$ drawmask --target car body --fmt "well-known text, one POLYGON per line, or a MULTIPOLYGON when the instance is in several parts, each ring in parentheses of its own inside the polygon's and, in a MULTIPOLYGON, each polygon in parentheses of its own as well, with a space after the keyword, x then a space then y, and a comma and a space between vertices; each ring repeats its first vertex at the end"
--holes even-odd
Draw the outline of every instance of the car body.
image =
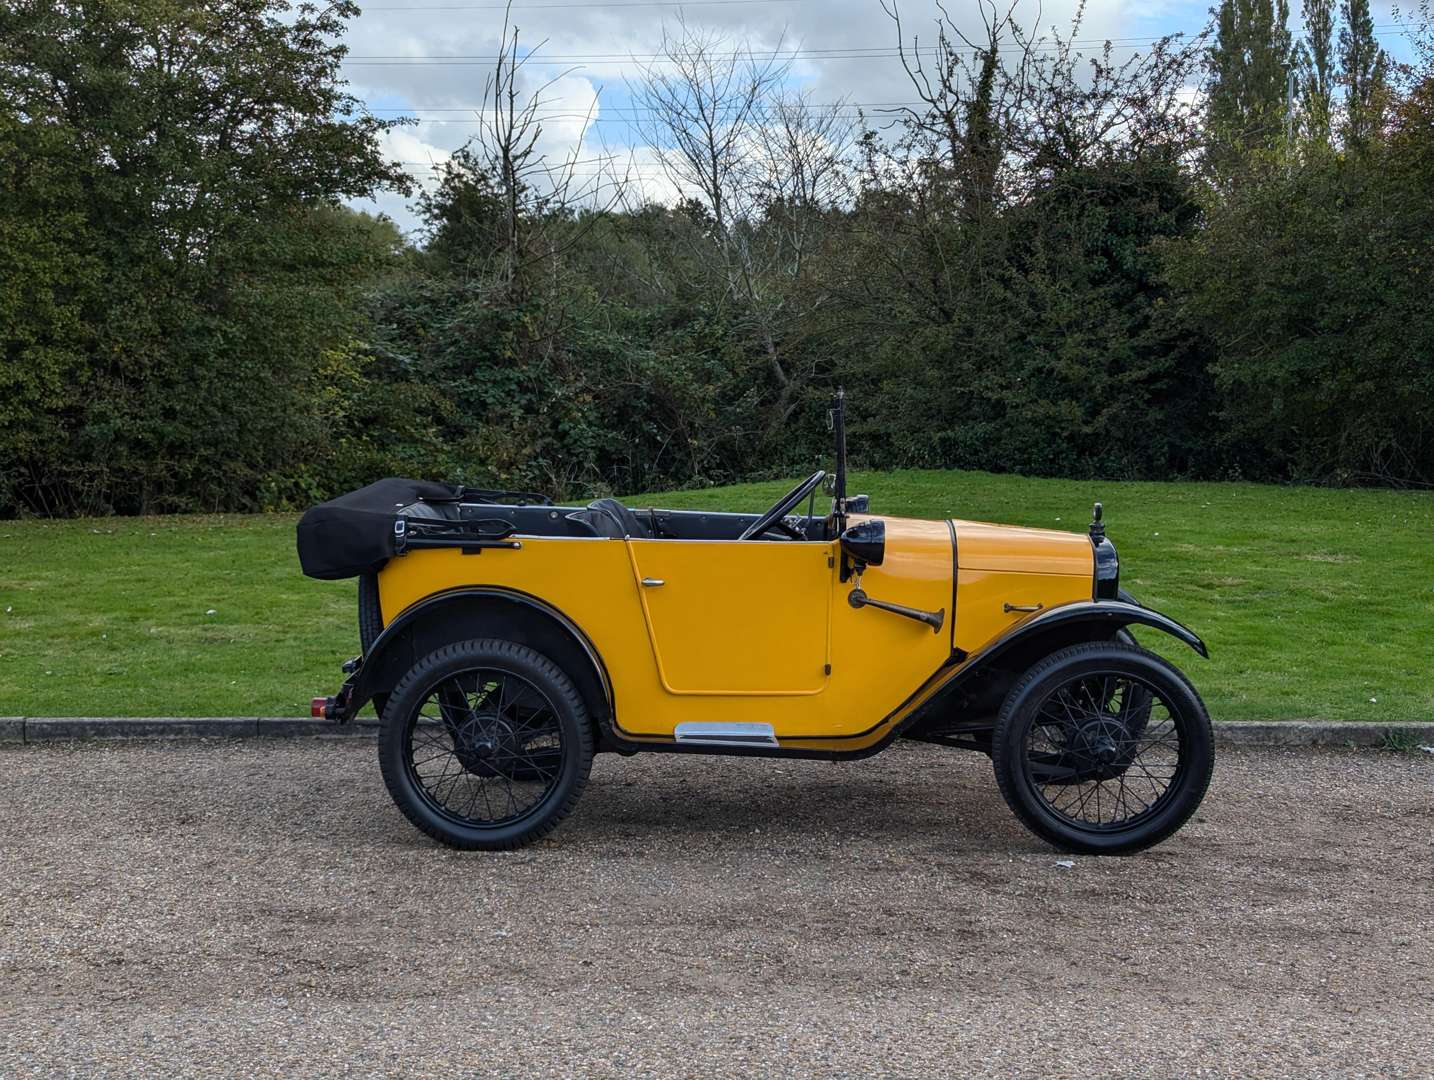
POLYGON ((399 803, 424 830, 457 847, 509 847, 545 833, 559 799, 556 782, 521 820, 474 824, 427 796, 415 746, 425 734, 447 743, 465 784, 510 782, 503 772, 536 776, 567 754, 673 752, 840 759, 865 757, 903 737, 990 753, 1012 782, 1068 788, 1130 782, 1134 747, 1149 731, 1149 701, 1157 704, 1180 745, 1168 779, 1135 822, 1098 822, 1096 830, 1042 817, 1041 798, 1018 813, 1044 837, 1074 850, 1133 850, 1168 836, 1197 805, 1210 775, 1209 721, 1183 676, 1133 643, 1130 626, 1152 627, 1207 653, 1193 631, 1119 593, 1119 559, 1097 511, 1090 532, 1079 534, 958 520, 927 521, 872 513, 867 498, 845 495, 844 400, 833 407, 837 441, 830 513, 811 512, 826 473, 814 472, 765 515, 631 508, 608 498, 583 506, 556 506, 531 493, 483 492, 392 478, 313 509, 300 524, 300 558, 315 577, 359 576, 363 652, 337 696, 316 702, 315 712, 342 722, 373 701, 389 733, 385 774, 399 803), (1065 657, 1072 719, 1060 734, 1031 702, 1016 721, 1007 716, 1023 679, 1053 657, 1065 657), (467 675, 436 675, 435 659, 466 647, 467 675), (505 706, 496 698, 505 678, 534 705, 505 706), (510 670, 500 644, 522 652, 527 668, 510 670), (561 716, 571 688, 577 719, 561 716), (388 716, 396 700, 413 715, 388 716))

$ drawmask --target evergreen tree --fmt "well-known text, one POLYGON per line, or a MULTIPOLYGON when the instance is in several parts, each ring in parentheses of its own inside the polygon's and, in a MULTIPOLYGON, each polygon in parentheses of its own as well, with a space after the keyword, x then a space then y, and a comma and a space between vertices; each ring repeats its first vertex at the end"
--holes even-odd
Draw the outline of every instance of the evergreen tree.
POLYGON ((1364 149, 1380 128, 1385 104, 1388 59, 1375 39, 1373 22, 1368 0, 1343 0, 1341 8, 1344 23, 1339 33, 1339 50, 1345 94, 1345 116, 1344 133, 1346 145, 1352 149, 1364 149))

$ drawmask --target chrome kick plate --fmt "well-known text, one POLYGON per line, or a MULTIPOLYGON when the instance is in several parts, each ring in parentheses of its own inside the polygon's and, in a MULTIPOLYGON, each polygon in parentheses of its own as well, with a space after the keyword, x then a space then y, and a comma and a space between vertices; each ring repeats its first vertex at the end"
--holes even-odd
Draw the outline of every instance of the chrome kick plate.
POLYGON ((772 725, 763 723, 737 722, 685 722, 677 725, 674 731, 675 741, 685 744, 745 746, 754 747, 775 747, 779 745, 772 725))

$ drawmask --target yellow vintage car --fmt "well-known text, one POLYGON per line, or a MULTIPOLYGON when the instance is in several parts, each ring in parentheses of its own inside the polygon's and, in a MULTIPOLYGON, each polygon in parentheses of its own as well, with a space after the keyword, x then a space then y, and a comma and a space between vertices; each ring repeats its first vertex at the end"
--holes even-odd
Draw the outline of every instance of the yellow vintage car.
POLYGON ((1208 655, 1196 634, 1120 591, 1118 558, 1096 508, 1088 534, 884 516, 847 491, 843 397, 833 403, 834 472, 814 471, 761 515, 630 507, 608 497, 583 506, 554 506, 543 496, 389 478, 309 510, 297 528, 304 573, 321 578, 358 577, 361 656, 348 662, 342 690, 314 702, 314 715, 345 723, 370 701, 378 712, 380 770, 397 805, 419 829, 447 845, 467 849, 512 849, 549 833, 571 811, 586 783, 594 752, 665 752, 833 759, 862 759, 904 738, 987 753, 1006 802, 1034 832, 1065 851, 1128 853, 1164 840, 1192 816, 1214 768, 1210 719, 1196 691, 1173 665, 1134 642, 1133 625, 1163 631, 1208 655), (831 507, 818 515, 815 498, 825 489, 831 507))

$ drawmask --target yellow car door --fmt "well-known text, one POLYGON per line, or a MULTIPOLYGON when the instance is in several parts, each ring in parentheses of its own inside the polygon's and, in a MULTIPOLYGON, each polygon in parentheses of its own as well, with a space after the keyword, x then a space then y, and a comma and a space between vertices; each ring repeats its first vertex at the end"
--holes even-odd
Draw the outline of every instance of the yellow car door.
POLYGON ((658 673, 664 689, 674 695, 723 696, 804 696, 822 693, 830 673, 829 630, 835 544, 827 542, 712 541, 628 539, 629 553, 658 673))

